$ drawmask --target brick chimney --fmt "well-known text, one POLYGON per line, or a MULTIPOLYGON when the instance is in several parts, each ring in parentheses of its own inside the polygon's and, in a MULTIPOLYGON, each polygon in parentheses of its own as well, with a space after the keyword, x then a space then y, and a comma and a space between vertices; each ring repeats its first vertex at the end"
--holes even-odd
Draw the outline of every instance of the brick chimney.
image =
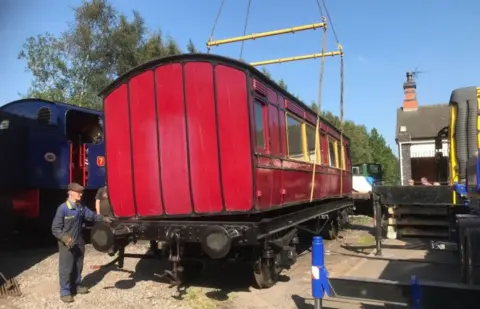
POLYGON ((418 110, 418 103, 416 95, 416 84, 414 80, 413 79, 413 72, 407 72, 406 75, 407 79, 406 82, 404 82, 403 86, 404 92, 403 111, 414 111, 418 110))

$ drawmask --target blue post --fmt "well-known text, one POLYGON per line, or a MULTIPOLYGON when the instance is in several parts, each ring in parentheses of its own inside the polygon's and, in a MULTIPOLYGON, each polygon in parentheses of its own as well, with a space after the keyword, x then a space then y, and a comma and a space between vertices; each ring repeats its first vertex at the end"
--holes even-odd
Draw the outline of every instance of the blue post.
POLYGON ((412 309, 420 309, 422 308, 421 303, 420 286, 418 280, 416 276, 412 276, 411 279, 411 301, 412 309))
POLYGON ((312 244, 312 295, 315 301, 315 309, 322 309, 322 300, 325 293, 330 297, 330 288, 328 278, 328 272, 325 267, 324 256, 324 245, 322 237, 314 236, 312 244))

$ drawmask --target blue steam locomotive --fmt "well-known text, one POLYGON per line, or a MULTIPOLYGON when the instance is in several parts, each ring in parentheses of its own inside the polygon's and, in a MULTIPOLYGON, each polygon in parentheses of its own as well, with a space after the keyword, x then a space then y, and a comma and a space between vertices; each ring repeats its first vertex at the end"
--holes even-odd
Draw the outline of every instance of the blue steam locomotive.
POLYGON ((30 98, 10 102, 0 107, 0 235, 10 233, 14 228, 31 227, 45 228, 49 227, 57 206, 66 199, 66 186, 71 182, 77 182, 86 187, 84 199, 88 207, 93 208, 95 191, 105 184, 105 152, 103 126, 103 113, 93 110, 62 103, 30 98))

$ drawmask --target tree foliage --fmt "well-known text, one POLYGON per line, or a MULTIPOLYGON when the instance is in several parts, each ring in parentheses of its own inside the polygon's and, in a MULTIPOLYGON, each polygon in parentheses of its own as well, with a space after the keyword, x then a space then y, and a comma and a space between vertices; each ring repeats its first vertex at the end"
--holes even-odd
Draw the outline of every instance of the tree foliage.
MULTIPOLYGON (((280 79, 277 81, 273 78, 271 73, 267 68, 263 67, 260 71, 266 76, 273 81, 277 83, 280 87, 286 91, 288 91, 288 87, 286 83, 283 79, 280 79)), ((292 95, 298 99, 300 99, 298 95, 294 94, 292 95)))
MULTIPOLYGON (((91 0, 82 2, 80 6, 74 8, 75 18, 67 31, 58 36, 54 36, 48 33, 28 38, 19 54, 19 59, 26 60, 27 70, 33 74, 33 81, 29 90, 24 96, 60 101, 86 107, 99 108, 101 100, 97 95, 101 90, 116 78, 134 67, 158 57, 166 56, 181 53, 179 46, 171 37, 164 37, 161 31, 148 31, 143 18, 137 11, 133 11, 133 17, 130 21, 125 15, 120 13, 110 4, 105 0, 91 0)), ((189 53, 198 52, 190 39, 187 49, 189 53)))
MULTIPOLYGON (((343 126, 345 135, 351 139, 350 148, 352 164, 371 163, 381 163, 384 172, 383 179, 386 184, 394 185, 398 184, 400 179, 399 174, 399 164, 398 160, 382 135, 381 135, 375 127, 369 132, 365 125, 360 125, 350 120, 345 121, 343 126)), ((341 124, 339 117, 327 111, 321 111, 321 115, 328 121, 338 128, 340 128, 341 124)), ((312 109, 318 111, 318 105, 314 103, 314 106, 312 103, 312 109)))
MULTIPOLYGON (((374 128, 369 132, 365 125, 360 125, 350 120, 346 120, 343 126, 345 135, 351 139, 350 148, 352 164, 371 163, 381 163, 384 172, 383 179, 386 184, 398 184, 400 179, 399 174, 399 164, 398 160, 382 135, 374 128)), ((340 118, 328 111, 321 111, 318 104, 313 100, 310 106, 317 114, 320 110, 320 115, 336 127, 340 129, 341 123, 340 118)), ((276 81, 282 89, 289 90, 283 79, 276 81)), ((262 68, 261 72, 274 81, 271 74, 266 68, 262 68)))

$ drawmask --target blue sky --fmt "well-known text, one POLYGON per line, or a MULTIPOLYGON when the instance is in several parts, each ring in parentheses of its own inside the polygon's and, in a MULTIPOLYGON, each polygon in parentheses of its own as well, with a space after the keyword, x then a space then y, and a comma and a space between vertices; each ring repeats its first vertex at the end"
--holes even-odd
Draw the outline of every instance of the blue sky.
MULTIPOLYGON (((396 152, 394 137, 396 109, 401 106, 403 98, 402 84, 407 70, 416 69, 426 72, 417 77, 417 95, 421 105, 447 102, 453 88, 480 84, 480 42, 478 38, 480 1, 416 0, 391 1, 383 0, 325 0, 345 54, 345 118, 366 125, 369 129, 376 127, 396 152)), ((2 44, 0 62, 0 105, 19 98, 18 93, 24 93, 30 85, 31 75, 25 71, 25 63, 15 58, 27 37, 47 32, 58 34, 67 29, 67 23, 73 20, 72 8, 81 2, 77 0, 3 0, 0 6, 0 37, 2 44)), ((138 10, 152 30, 161 29, 165 35, 171 35, 184 48, 190 38, 204 51, 221 0, 110 0, 116 8, 130 16, 132 8, 138 10)), ((320 15, 315 0, 252 0, 247 33, 266 31, 312 23, 320 20, 320 15)), ((307 31, 306 32, 245 42, 243 56, 248 62, 320 52, 321 46, 321 31, 307 31)), ((319 60, 302 61, 268 66, 275 79, 283 78, 287 83, 290 91, 298 95, 307 103, 317 99, 318 90, 319 60)), ((226 0, 214 35, 215 39, 242 35, 248 0, 226 0)), ((339 58, 326 58, 326 65, 322 108, 339 115, 339 58)), ((240 43, 213 48, 211 52, 238 58, 240 53, 240 43)), ((335 50, 336 46, 331 28, 327 34, 328 50, 335 50)))

